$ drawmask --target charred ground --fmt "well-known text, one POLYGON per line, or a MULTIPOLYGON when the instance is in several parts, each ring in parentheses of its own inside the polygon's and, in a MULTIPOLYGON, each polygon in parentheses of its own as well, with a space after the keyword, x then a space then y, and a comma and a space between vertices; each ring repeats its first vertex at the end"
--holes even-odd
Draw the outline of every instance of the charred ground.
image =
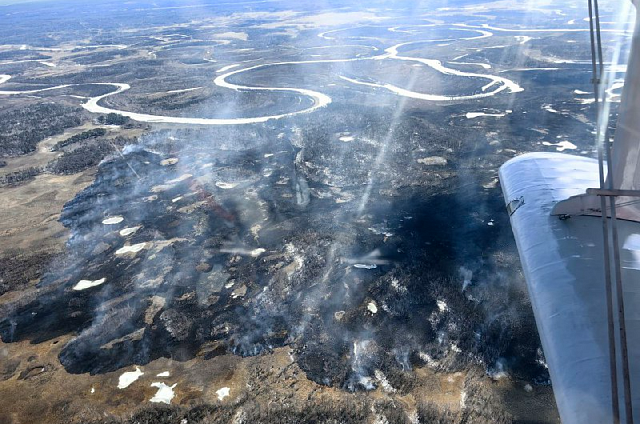
MULTIPOLYGON (((451 166, 424 167, 411 157, 425 139, 433 152, 447 149, 433 140, 446 139, 432 129, 421 129, 419 139, 404 136, 402 128, 416 128, 415 118, 408 117, 393 136, 394 151, 381 178, 376 182, 365 213, 359 212, 357 200, 346 206, 337 200, 361 193, 364 173, 336 149, 330 157, 316 145, 323 143, 339 144, 332 127, 321 137, 310 131, 295 131, 279 137, 281 127, 265 131, 233 132, 234 149, 209 147, 225 143, 221 133, 151 135, 146 143, 100 165, 95 182, 64 207, 61 220, 73 235, 68 243, 69 262, 44 276, 37 299, 12 307, 11 316, 0 324, 2 339, 10 342, 25 339, 41 342, 72 331, 80 335, 63 349, 59 360, 72 373, 113 371, 131 364, 143 364, 163 356, 181 360, 225 354, 256 355, 284 345, 293 346, 298 363, 312 381, 352 390, 370 389, 376 385, 375 369, 385 373, 394 387, 407 392, 411 390, 411 369, 424 365, 427 357, 443 370, 456 372, 474 364, 493 369, 500 359, 522 378, 546 380, 546 372, 536 361, 540 360, 533 321, 523 313, 527 308, 513 268, 515 253, 503 251, 507 240, 498 228, 505 224, 500 194, 482 189, 476 180, 451 171, 451 166), (109 283, 80 292, 72 289, 79 280, 97 280, 105 276, 109 283), (115 254, 119 248, 147 243, 139 253, 115 254), (124 219, 117 225, 105 225, 102 220, 116 215, 124 219), (133 235, 121 236, 120 229, 137 227, 133 235), (407 166, 417 168, 410 175, 399 170, 407 166), (477 202, 484 210, 469 207, 477 202), (180 142, 189 136, 189 146, 180 142)), ((460 168, 477 153, 462 151, 456 160, 460 168)))

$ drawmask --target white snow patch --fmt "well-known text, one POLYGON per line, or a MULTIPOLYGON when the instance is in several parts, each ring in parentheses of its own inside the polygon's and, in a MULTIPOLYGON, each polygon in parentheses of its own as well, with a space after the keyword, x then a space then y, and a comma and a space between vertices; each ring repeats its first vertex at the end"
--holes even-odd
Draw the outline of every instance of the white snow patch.
POLYGON ((516 40, 519 41, 519 44, 522 45, 533 39, 532 37, 528 36, 515 36, 516 40))
POLYGON ((166 385, 164 382, 153 382, 150 387, 155 387, 159 389, 154 396, 150 400, 150 402, 155 403, 161 403, 170 404, 172 399, 176 396, 173 390, 177 385, 177 382, 171 386, 166 385))
POLYGON ((161 161, 160 164, 163 166, 173 165, 177 163, 178 163, 179 159, 177 158, 169 158, 161 161))
POLYGON ((363 264, 357 263, 353 265, 355 268, 362 269, 373 269, 377 268, 377 265, 375 264, 363 264))
POLYGON ((218 182, 215 183, 216 186, 222 189, 232 189, 236 187, 237 185, 237 183, 230 183, 218 181, 218 182))
POLYGON ((466 114, 466 118, 469 119, 473 119, 475 118, 484 116, 489 117, 502 117, 506 116, 507 113, 496 113, 494 114, 490 113, 478 112, 469 112, 467 113, 466 114))
POLYGON ((168 371, 163 371, 165 372, 162 372, 158 374, 157 373, 157 377, 170 377, 170 372, 168 371))
POLYGON ((224 387, 220 389, 216 391, 216 392, 218 399, 218 400, 222 401, 222 400, 230 395, 230 388, 226 387, 224 387))
POLYGON ((576 145, 570 142, 565 140, 566 141, 561 141, 558 143, 542 142, 543 145, 548 146, 556 146, 556 150, 560 152, 564 151, 565 150, 573 150, 578 149, 576 145))
POLYGON ((119 378, 118 389, 123 389, 129 386, 144 374, 140 369, 140 368, 136 366, 136 370, 129 372, 124 372, 119 378))
POLYGON ((613 82, 610 87, 606 90, 607 96, 607 100, 611 102, 619 102, 620 100, 621 94, 617 93, 614 93, 614 90, 616 90, 620 89, 624 87, 624 80, 618 80, 614 82, 613 82))
POLYGON ((378 310, 377 306, 375 302, 370 302, 367 304, 367 308, 372 314, 376 314, 378 310))
POLYGON ((139 252, 146 247, 147 242, 143 242, 141 243, 140 243, 128 246, 125 246, 119 249, 114 253, 117 255, 121 255, 129 253, 135 253, 139 252))
POLYGON ((122 222, 125 219, 121 216, 113 216, 115 217, 110 217, 103 220, 102 223, 105 225, 114 225, 122 222))
POLYGON ((106 281, 106 277, 101 279, 97 280, 90 281, 92 280, 80 280, 73 288, 73 290, 78 291, 84 290, 89 288, 98 286, 102 284, 106 281))
POLYGON ((579 103, 584 105, 591 104, 595 103, 595 98, 588 98, 586 99, 577 99, 579 103))
POLYGON ((124 237, 128 236, 135 233, 136 232, 142 227, 139 226, 135 226, 137 227, 130 227, 120 230, 119 234, 124 237))
POLYGON ((343 142, 350 142, 354 140, 354 137, 352 136, 343 136, 339 137, 339 140, 343 142))

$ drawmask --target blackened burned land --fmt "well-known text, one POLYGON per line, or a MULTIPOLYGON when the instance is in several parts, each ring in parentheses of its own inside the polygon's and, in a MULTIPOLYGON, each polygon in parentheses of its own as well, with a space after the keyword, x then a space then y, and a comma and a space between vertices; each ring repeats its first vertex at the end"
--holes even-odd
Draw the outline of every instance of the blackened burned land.
POLYGON ((88 139, 95 138, 103 136, 107 134, 107 130, 103 128, 98 128, 86 131, 68 138, 55 144, 51 150, 53 151, 57 151, 64 147, 83 141, 88 139))
POLYGON ((19 109, 0 112, 0 157, 9 157, 27 154, 34 151, 38 143, 47 137, 63 133, 65 129, 79 126, 83 121, 83 111, 79 108, 46 103, 31 105, 19 109))
POLYGON ((388 116, 372 109, 355 114, 338 113, 318 124, 312 116, 293 130, 283 125, 150 134, 141 144, 101 164, 94 183, 65 206, 61 220, 71 232, 66 260, 55 263, 39 284, 38 295, 3 307, 0 335, 5 342, 25 340, 40 342, 71 332, 78 335, 63 348, 59 360, 70 373, 102 373, 164 357, 185 360, 202 355, 205 359, 226 353, 258 356, 284 344, 293 347, 295 360, 311 381, 355 391, 375 387, 374 370, 382 370, 393 387, 407 393, 414 385, 413 368, 427 365, 444 370, 460 370, 477 363, 489 370, 507 366, 516 376, 545 381, 534 323, 517 279, 516 256, 503 230, 507 224, 499 192, 482 188, 484 168, 477 165, 479 150, 476 143, 457 144, 455 127, 442 129, 425 123, 419 115, 406 114, 389 134, 388 116), (362 143, 348 145, 334 136, 343 127, 363 129, 357 136, 364 140, 392 140, 374 181, 368 179, 379 146, 362 143), (107 282, 89 289, 73 290, 79 280, 102 280, 107 282), (448 162, 426 166, 418 158, 445 155, 448 162), (367 203, 361 201, 368 183, 373 184, 367 203), (115 224, 102 223, 115 216, 123 219, 115 224), (490 216, 496 225, 486 225, 490 216))

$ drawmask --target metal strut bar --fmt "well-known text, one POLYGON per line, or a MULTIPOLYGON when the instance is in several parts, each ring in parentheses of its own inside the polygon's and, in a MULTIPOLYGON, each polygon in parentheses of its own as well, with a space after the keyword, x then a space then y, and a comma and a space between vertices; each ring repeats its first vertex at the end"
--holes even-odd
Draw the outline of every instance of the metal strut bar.
MULTIPOLYGON (((617 223, 616 202, 617 196, 608 196, 611 216, 610 224, 611 228, 611 241, 608 236, 608 224, 605 195, 601 197, 605 259, 605 267, 607 287, 607 306, 610 344, 611 364, 612 371, 616 370, 617 357, 615 355, 615 337, 612 332, 613 326, 613 320, 611 282, 611 269, 610 256, 613 252, 613 262, 615 279, 616 297, 618 308, 618 316, 625 408, 625 416, 627 424, 634 424, 631 397, 630 380, 624 304, 617 223)), ((607 127, 604 128, 604 134, 602 134, 602 109, 599 102, 599 88, 604 72, 603 58, 598 4, 598 0, 589 0, 589 7, 591 42, 594 90, 598 116, 597 135, 600 178, 601 189, 604 189, 603 146, 606 154, 608 177, 607 191, 614 192, 613 175, 613 165, 611 149, 607 134, 607 127), (594 38, 594 14, 595 16, 595 41, 594 38), (596 70, 596 59, 599 64, 596 70)), ((612 396, 616 396, 612 402, 614 409, 614 422, 619 422, 619 403, 617 377, 617 371, 615 377, 612 373, 612 396)))
MULTIPOLYGON (((619 396, 618 392, 616 344, 615 340, 613 310, 610 255, 608 247, 609 243, 609 235, 606 208, 606 200, 604 196, 600 198, 602 217, 602 223, 605 278, 605 285, 608 327, 610 370, 612 408, 613 424, 620 424, 619 396)), ((592 0, 588 0, 592 65, 592 81, 594 90, 597 118, 600 116, 599 93, 600 75, 596 63, 596 42, 594 32, 593 5, 592 0)), ((600 126, 596 123, 597 139, 597 146, 600 186, 600 190, 605 190, 603 147, 600 141, 600 126)))
MULTIPOLYGON (((628 354, 628 347, 626 331, 626 323, 624 307, 624 295, 622 283, 621 261, 619 247, 619 237, 617 225, 616 206, 616 197, 611 196, 609 199, 611 211, 612 246, 613 250, 616 282, 616 293, 618 305, 618 316, 620 331, 620 339, 622 359, 622 370, 625 401, 625 410, 626 420, 628 424, 634 424, 630 382, 630 374, 628 354)), ((596 33, 599 58, 600 75, 602 76, 604 72, 600 22, 598 4, 598 0, 593 0, 596 23, 596 33)), ((611 151, 611 146, 606 137, 604 140, 606 150, 608 174, 608 189, 612 190, 614 185, 613 180, 613 159, 611 151)), ((605 129, 605 137, 607 131, 608 125, 605 129)))

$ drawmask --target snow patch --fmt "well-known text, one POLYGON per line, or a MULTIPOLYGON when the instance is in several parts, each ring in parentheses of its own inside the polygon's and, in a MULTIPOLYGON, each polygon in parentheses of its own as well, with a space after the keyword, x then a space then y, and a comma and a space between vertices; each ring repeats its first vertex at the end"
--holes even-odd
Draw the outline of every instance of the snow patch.
POLYGON ((475 118, 484 116, 489 117, 502 117, 506 116, 507 113, 499 113, 491 114, 493 113, 475 112, 469 112, 467 113, 466 114, 466 118, 469 119, 473 119, 475 118))
POLYGON ((545 110, 551 113, 560 113, 559 111, 555 109, 549 104, 545 104, 541 107, 545 110))
POLYGON ((106 278, 101 278, 103 279, 96 280, 90 281, 92 280, 80 280, 73 288, 73 290, 78 291, 84 290, 89 288, 98 286, 103 284, 106 280, 106 278))
POLYGON ((123 389, 129 386, 143 375, 145 373, 141 371, 139 367, 136 366, 136 370, 129 372, 124 372, 119 378, 118 389, 123 389))
POLYGON ((115 217, 110 217, 103 220, 102 223, 105 225, 114 225, 122 222, 125 219, 121 216, 113 216, 115 217))
POLYGON ((128 246, 125 246, 117 250, 116 250, 115 254, 118 255, 123 255, 129 253, 137 253, 139 252, 146 247, 147 243, 145 242, 141 242, 143 243, 140 243, 128 246))
POLYGON ((230 395, 230 388, 226 387, 224 387, 220 389, 216 391, 216 392, 218 399, 218 400, 222 401, 222 400, 230 395))
POLYGON ((516 40, 519 41, 519 44, 522 45, 533 39, 532 37, 528 36, 515 36, 516 40))
POLYGON ((218 182, 215 183, 216 186, 222 189, 232 189, 236 187, 237 185, 237 183, 230 183, 218 181, 218 182))
POLYGON ((169 158, 161 161, 160 164, 163 166, 173 165, 177 163, 178 163, 179 159, 177 158, 169 158))
POLYGON ((154 396, 150 400, 150 402, 155 403, 161 403, 170 404, 172 399, 176 396, 173 390, 177 385, 177 382, 171 386, 166 385, 164 382, 153 382, 150 387, 155 387, 159 389, 154 396))
POLYGON ((135 226, 137 227, 130 227, 120 230, 119 234, 124 237, 131 235, 135 233, 142 227, 138 226, 135 226))
POLYGON ((588 98, 586 99, 577 99, 579 103, 584 105, 591 104, 595 103, 595 98, 588 98))
POLYGON ((561 141, 558 143, 554 143, 546 142, 546 141, 541 143, 546 146, 555 146, 557 151, 561 152, 565 150, 573 150, 578 149, 576 145, 568 141, 561 141))

